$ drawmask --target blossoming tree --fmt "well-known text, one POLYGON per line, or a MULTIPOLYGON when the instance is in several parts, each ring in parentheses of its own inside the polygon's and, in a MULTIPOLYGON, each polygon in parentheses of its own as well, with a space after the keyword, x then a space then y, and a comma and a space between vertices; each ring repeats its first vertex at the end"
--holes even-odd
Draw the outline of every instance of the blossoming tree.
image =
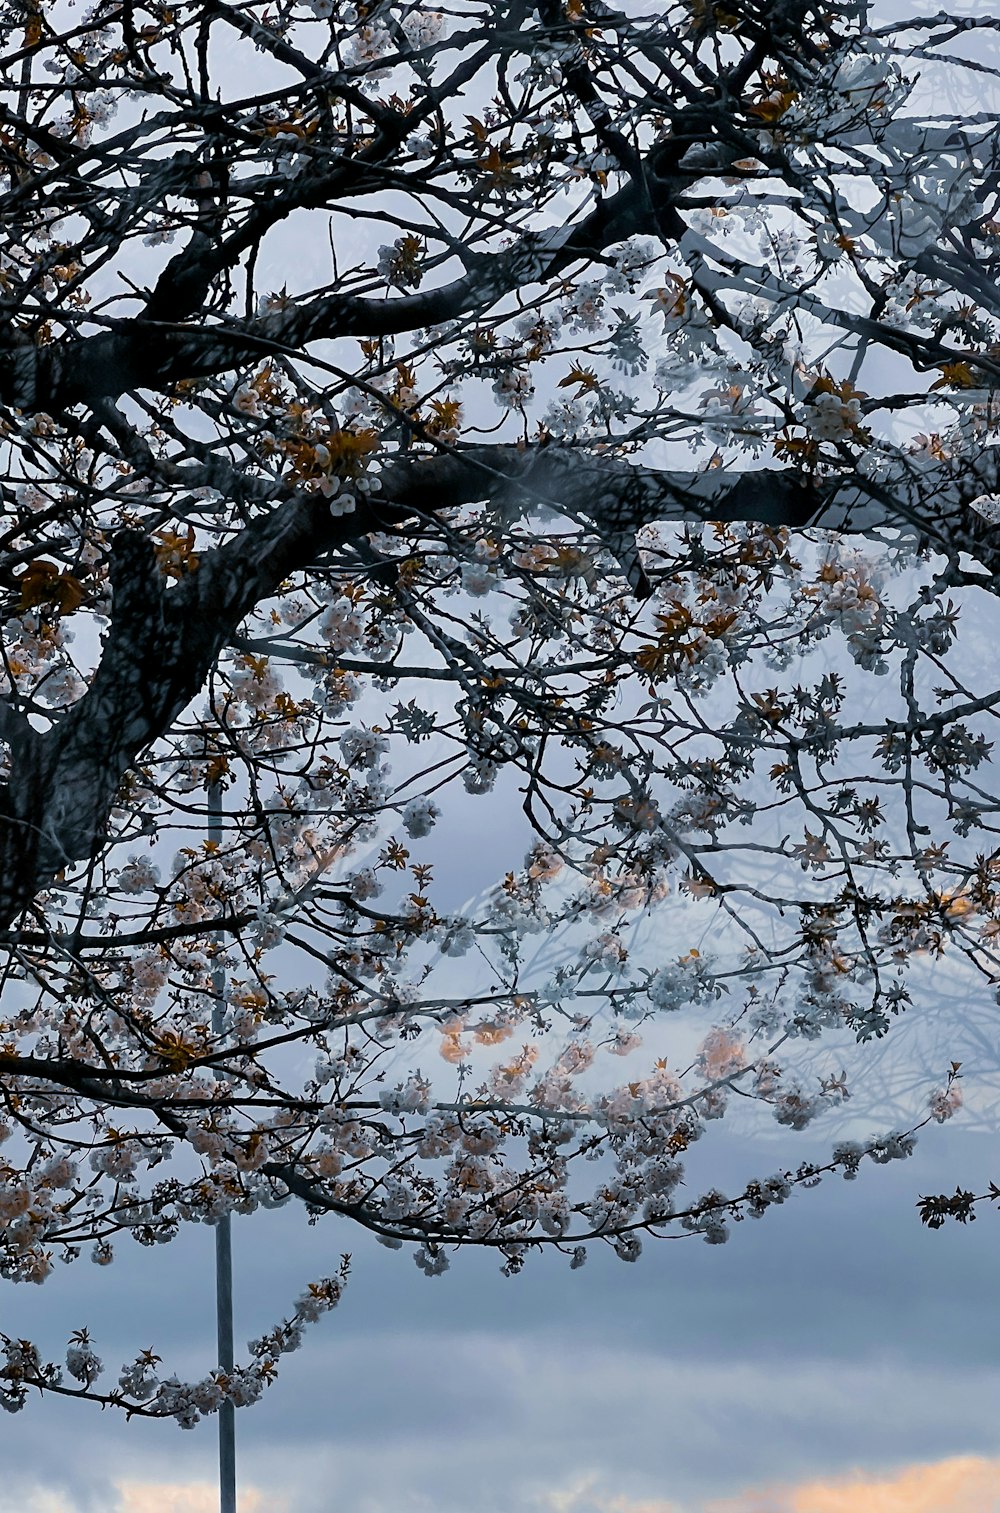
MULTIPOLYGON (((181 1225, 288 1202, 355 1221, 435 1275, 457 1246, 493 1246, 508 1273, 544 1245, 578 1266, 594 1243, 634 1260, 644 1236, 698 1234, 711 1243, 822 1175, 908 1154, 916 1127, 959 1106, 958 1065, 922 1093, 909 1122, 725 1191, 683 1180, 688 1151, 735 1101, 797 1131, 848 1097, 839 1049, 883 1037, 942 955, 974 995, 991 996, 1000 919, 991 736, 999 695, 991 661, 962 633, 997 585, 1000 170, 994 20, 933 14, 891 24, 834 0, 537 1, 454 4, 102 0, 85 14, 49 0, 12 0, 3 11, 0 427, 3 451, 0 948, 2 952, 0 1274, 41 1283, 57 1260, 170 1241, 181 1225), (829 1065, 800 1055, 823 1034, 838 1048, 829 1065)), ((308 1322, 338 1300, 343 1273, 317 1282, 239 1367, 182 1384, 146 1352, 109 1380, 84 1333, 58 1366, 27 1340, 3 1340, 0 1402, 16 1410, 35 1387, 180 1420, 257 1397, 308 1322)))

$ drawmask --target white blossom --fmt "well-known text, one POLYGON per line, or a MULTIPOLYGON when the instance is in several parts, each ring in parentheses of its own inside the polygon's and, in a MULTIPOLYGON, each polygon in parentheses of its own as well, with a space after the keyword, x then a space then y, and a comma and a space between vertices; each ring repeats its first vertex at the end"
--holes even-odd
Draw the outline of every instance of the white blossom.
POLYGON ((402 820, 407 833, 413 838, 421 838, 429 834, 435 822, 441 815, 441 808, 430 797, 418 797, 408 801, 402 811, 402 820))

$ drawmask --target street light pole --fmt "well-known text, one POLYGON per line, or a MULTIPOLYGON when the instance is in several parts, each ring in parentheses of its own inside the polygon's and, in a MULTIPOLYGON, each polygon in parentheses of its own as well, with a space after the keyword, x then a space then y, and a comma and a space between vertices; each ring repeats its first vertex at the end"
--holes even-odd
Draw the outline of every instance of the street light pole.
MULTIPOLYGON (((215 1224, 217 1334, 218 1366, 229 1377, 234 1369, 231 1224, 231 1217, 227 1212, 215 1224)), ((220 1513, 236 1513, 235 1409, 231 1400, 226 1398, 219 1411, 219 1465, 220 1513)), ((210 784, 208 792, 208 839, 218 847, 222 844, 222 787, 216 780, 210 784)), ((223 968, 216 968, 212 977, 214 995, 212 1017, 213 1033, 217 1042, 223 1031, 225 974, 223 968)), ((214 1074, 219 1080, 227 1074, 217 1067, 214 1074)))

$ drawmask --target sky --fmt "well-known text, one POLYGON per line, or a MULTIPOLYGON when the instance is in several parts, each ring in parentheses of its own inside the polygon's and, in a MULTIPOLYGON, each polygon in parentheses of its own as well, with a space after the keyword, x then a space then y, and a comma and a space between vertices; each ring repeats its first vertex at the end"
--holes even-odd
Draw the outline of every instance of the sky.
MULTIPOLYGON (((532 1259, 519 1278, 501 1277, 495 1256, 466 1254, 441 1278, 425 1279, 405 1253, 389 1253, 335 1218, 311 1229, 295 1207, 234 1222, 237 1347, 288 1312, 307 1280, 334 1271, 341 1251, 352 1251, 355 1272, 340 1307, 315 1328, 260 1404, 237 1415, 242 1513, 676 1513, 1000 1513, 1000 1313, 995 1296, 1000 1217, 986 1213, 968 1229, 922 1230, 914 1207, 918 1195, 1000 1178, 995 1135, 970 1113, 947 1126, 924 1131, 912 1160, 797 1192, 785 1207, 738 1226, 727 1246, 709 1247, 696 1238, 650 1245, 635 1266, 599 1253, 572 1275, 555 1255, 532 1259)), ((186 1434, 171 1423, 148 1424, 78 1403, 33 1400, 19 1417, 0 1419, 0 1513, 210 1513, 216 1506, 214 1420, 186 1434)), ((200 1376, 213 1365, 213 1236, 194 1228, 156 1253, 125 1249, 107 1271, 82 1262, 35 1290, 0 1282, 0 1326, 57 1356, 70 1330, 88 1324, 111 1375, 148 1344, 181 1376, 200 1376)), ((721 1186, 747 1159, 745 1132, 713 1132, 711 1178, 721 1186)), ((783 1134, 748 1153, 765 1171, 812 1153, 809 1137, 783 1134)), ((498 816, 483 809, 478 845, 494 842, 498 816)), ((996 1043, 995 1020, 985 1017, 982 1029, 996 1043)))
MULTIPOLYGON (((911 1161, 867 1172, 854 1184, 831 1178, 757 1222, 745 1221, 721 1248, 693 1239, 651 1245, 634 1266, 599 1253, 575 1274, 549 1255, 530 1262, 519 1278, 501 1277, 494 1257, 467 1253, 441 1278, 426 1279, 404 1252, 389 1253, 337 1220, 310 1228, 295 1207, 234 1222, 237 1347, 286 1310, 307 1280, 333 1269, 342 1249, 352 1250, 355 1270, 340 1307, 314 1328, 260 1404, 237 1414, 242 1513, 590 1513, 995 1513, 1000 1513, 1000 1320, 994 1296, 999 1219, 987 1214, 967 1229, 923 1230, 913 1207, 917 1194, 996 1175, 994 1139, 963 1127, 961 1114, 952 1125, 926 1133, 911 1161)), ((206 1513, 214 1507, 215 1422, 185 1432, 169 1424, 131 1423, 87 1404, 32 1401, 19 1417, 0 1422, 1 1513, 206 1513)), ((89 1322, 110 1374, 140 1346, 153 1345, 180 1374, 201 1374, 211 1363, 213 1246, 209 1229, 195 1229, 157 1253, 124 1251, 111 1269, 77 1265, 36 1289, 2 1287, 3 1323, 56 1352, 70 1329, 89 1322)), ((717 1144, 713 1168, 722 1181, 743 1153, 717 1144)))

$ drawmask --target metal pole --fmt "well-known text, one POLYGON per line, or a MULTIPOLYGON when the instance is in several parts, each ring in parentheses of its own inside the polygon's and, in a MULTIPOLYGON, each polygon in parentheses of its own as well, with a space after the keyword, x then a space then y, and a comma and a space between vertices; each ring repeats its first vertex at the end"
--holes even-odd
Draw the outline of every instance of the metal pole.
MULTIPOLYGON (((231 1217, 227 1212, 215 1225, 217 1329, 218 1365, 225 1374, 231 1375, 234 1367, 231 1226, 231 1217)), ((219 1465, 220 1513, 236 1513, 235 1408, 228 1398, 219 1410, 219 1465)), ((220 783, 212 782, 208 792, 208 840, 219 846, 222 838, 222 791, 220 783)), ((212 972, 214 996, 212 1018, 213 1033, 218 1040, 223 1031, 225 974, 221 967, 212 972)), ((225 1071, 216 1067, 215 1078, 225 1078, 225 1071)))

